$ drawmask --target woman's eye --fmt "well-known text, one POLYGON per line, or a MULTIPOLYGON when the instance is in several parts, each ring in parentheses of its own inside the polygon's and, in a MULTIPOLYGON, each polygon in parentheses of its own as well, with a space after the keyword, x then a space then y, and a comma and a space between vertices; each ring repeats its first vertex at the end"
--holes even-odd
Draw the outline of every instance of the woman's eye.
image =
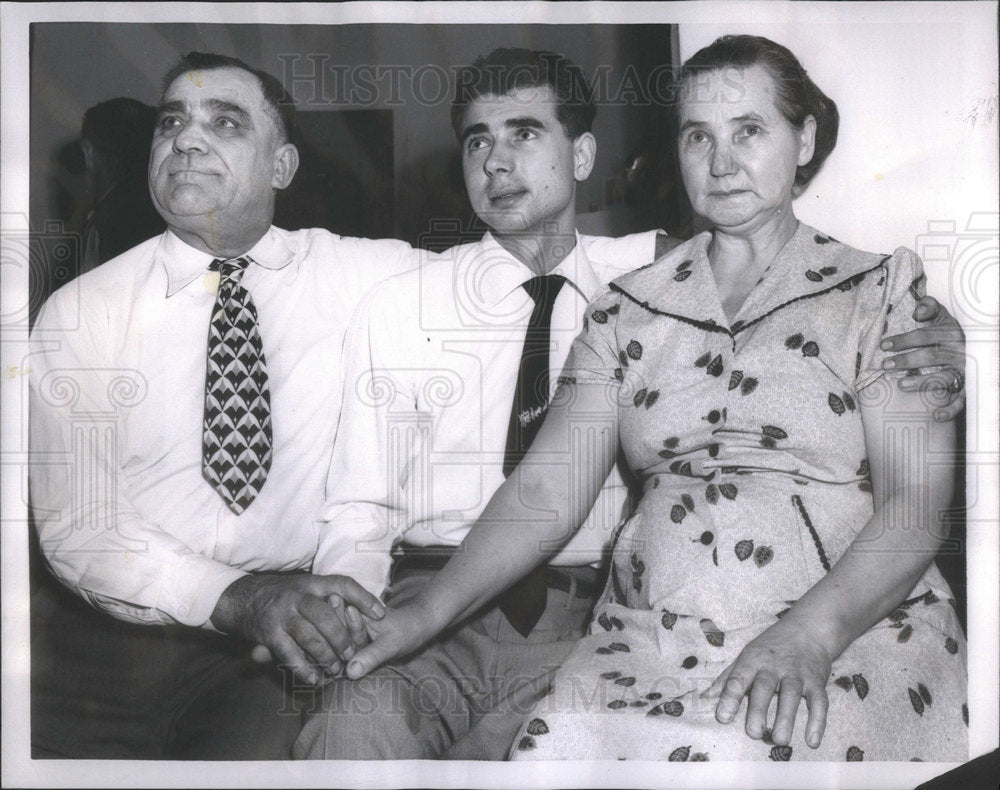
POLYGON ((744 126, 742 130, 742 135, 746 137, 750 137, 757 136, 761 131, 760 127, 754 124, 749 124, 744 126))
POLYGON ((701 131, 694 131, 689 134, 688 138, 688 142, 698 144, 706 142, 708 140, 708 136, 705 132, 701 131))

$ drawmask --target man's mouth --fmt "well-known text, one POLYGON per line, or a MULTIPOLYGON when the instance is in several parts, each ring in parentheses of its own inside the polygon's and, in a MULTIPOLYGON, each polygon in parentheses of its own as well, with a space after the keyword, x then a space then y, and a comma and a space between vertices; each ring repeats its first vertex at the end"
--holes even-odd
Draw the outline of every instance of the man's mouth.
POLYGON ((526 194, 526 190, 520 189, 506 188, 504 189, 491 190, 487 194, 490 204, 495 207, 506 207, 514 203, 521 197, 526 194))

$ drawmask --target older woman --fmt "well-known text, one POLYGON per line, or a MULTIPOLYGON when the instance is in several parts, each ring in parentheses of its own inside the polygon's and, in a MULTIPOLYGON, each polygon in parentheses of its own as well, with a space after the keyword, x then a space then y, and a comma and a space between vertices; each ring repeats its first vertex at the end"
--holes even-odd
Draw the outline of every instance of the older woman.
POLYGON ((392 613, 377 628, 386 634, 348 670, 356 676, 371 657, 410 649, 483 603, 563 544, 587 513, 620 448, 642 488, 640 503, 617 537, 609 582, 588 637, 581 640, 512 747, 514 758, 721 760, 961 760, 967 758, 965 645, 946 585, 931 560, 944 535, 938 518, 951 496, 953 425, 934 420, 927 398, 887 383, 880 343, 885 337, 908 330, 924 279, 918 257, 902 247, 890 256, 859 252, 796 220, 791 203, 835 145, 838 113, 788 50, 765 39, 739 36, 722 38, 687 61, 681 74, 678 143, 684 182, 695 210, 713 226, 654 263, 618 280, 589 309, 589 324, 573 346, 567 377, 528 456, 493 499, 464 546, 417 605, 392 613), (732 725, 747 696, 744 732, 732 725), (558 466, 572 466, 571 476, 551 473, 558 466))

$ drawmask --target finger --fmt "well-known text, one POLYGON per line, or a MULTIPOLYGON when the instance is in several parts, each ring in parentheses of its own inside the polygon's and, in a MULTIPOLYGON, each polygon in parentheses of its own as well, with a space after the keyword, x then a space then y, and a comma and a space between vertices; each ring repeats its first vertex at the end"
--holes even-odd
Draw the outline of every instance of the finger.
POLYGON ((749 685, 749 681, 741 676, 734 668, 725 682, 716 707, 716 719, 721 723, 729 723, 735 718, 749 685))
POLYGON ((351 640, 356 649, 364 646, 369 640, 368 633, 362 616, 354 606, 347 606, 346 611, 347 623, 351 640))
POLYGON ((809 713, 806 725, 806 742, 812 748, 816 748, 821 744, 825 729, 828 707, 828 698, 825 688, 821 686, 806 691, 806 702, 809 713))
POLYGON ((351 604, 358 608, 363 614, 374 619, 379 619, 384 616, 385 608, 380 600, 351 578, 342 576, 317 577, 322 580, 327 589, 323 596, 336 595, 341 597, 345 603, 351 604))
POLYGON ((778 684, 776 676, 772 672, 758 671, 749 692, 749 703, 747 709, 745 731, 751 738, 758 739, 762 738, 767 728, 767 713, 772 699, 776 693, 778 684))
POLYGON ((321 651, 323 658, 316 654, 317 661, 331 665, 338 660, 345 662, 351 658, 355 651, 347 626, 347 619, 342 600, 335 596, 329 602, 307 595, 299 605, 299 611, 314 631, 321 644, 317 644, 317 650, 321 651))
MULTIPOLYGON (((289 635, 312 661, 321 667, 330 667, 342 657, 336 646, 330 640, 327 634, 320 629, 313 619, 320 619, 313 610, 313 605, 307 601, 303 601, 299 608, 299 616, 291 618, 286 626, 286 630, 289 635)), ((340 630, 344 634, 343 639, 346 645, 346 630, 340 625, 340 630)), ((328 610, 330 609, 324 602, 318 602, 328 610)), ((336 616, 331 614, 335 621, 336 616)))
POLYGON ((931 345, 897 353, 892 356, 884 358, 882 362, 882 368, 886 370, 913 371, 922 368, 945 366, 964 369, 965 363, 965 353, 951 345, 931 345))
POLYGON ((918 321, 926 321, 934 319, 938 315, 940 308, 940 303, 933 297, 929 295, 924 295, 916 304, 913 314, 913 318, 918 321))
POLYGON ((953 414, 949 417, 939 417, 935 411, 935 419, 940 421, 953 418, 961 409, 965 401, 965 393, 964 388, 952 391, 956 381, 956 373, 949 369, 937 372, 903 377, 898 383, 899 388, 905 392, 919 392, 924 400, 926 405, 933 409, 938 410, 954 405, 953 414))
POLYGON ((719 676, 715 680, 708 689, 701 693, 700 697, 705 699, 719 697, 735 665, 735 662, 727 666, 719 676))
POLYGON ((360 650, 349 663, 347 669, 347 678, 356 679, 365 676, 401 653, 402 651, 393 632, 387 632, 360 650))
POLYGON ((880 343, 880 348, 884 351, 899 351, 937 344, 953 345, 964 348, 964 333, 956 321, 943 324, 921 326, 908 332, 885 337, 880 343))
POLYGON ((251 658, 255 663, 266 664, 272 662, 273 657, 270 651, 266 646, 258 644, 251 650, 251 658))
POLYGON ((938 422, 945 422, 953 420, 960 415, 966 404, 966 399, 964 391, 955 394, 955 399, 950 403, 935 410, 933 414, 934 420, 938 422))
POLYGON ((273 637, 269 650, 275 657, 276 662, 280 668, 290 669, 299 680, 311 685, 317 685, 320 676, 316 668, 295 641, 286 632, 278 632, 273 637))
POLYGON ((777 745, 785 746, 790 742, 794 726, 794 722, 802 695, 803 683, 801 679, 795 676, 785 676, 780 683, 778 703, 774 725, 772 729, 772 738, 777 745))

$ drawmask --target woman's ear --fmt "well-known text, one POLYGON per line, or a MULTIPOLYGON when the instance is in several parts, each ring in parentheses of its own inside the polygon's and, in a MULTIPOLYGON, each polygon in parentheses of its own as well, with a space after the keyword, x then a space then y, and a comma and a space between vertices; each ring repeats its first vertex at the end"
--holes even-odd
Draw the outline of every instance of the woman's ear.
POLYGON ((804 120, 799 135, 800 150, 797 165, 802 166, 808 164, 813 157, 815 150, 815 141, 817 125, 814 116, 808 115, 804 120))

